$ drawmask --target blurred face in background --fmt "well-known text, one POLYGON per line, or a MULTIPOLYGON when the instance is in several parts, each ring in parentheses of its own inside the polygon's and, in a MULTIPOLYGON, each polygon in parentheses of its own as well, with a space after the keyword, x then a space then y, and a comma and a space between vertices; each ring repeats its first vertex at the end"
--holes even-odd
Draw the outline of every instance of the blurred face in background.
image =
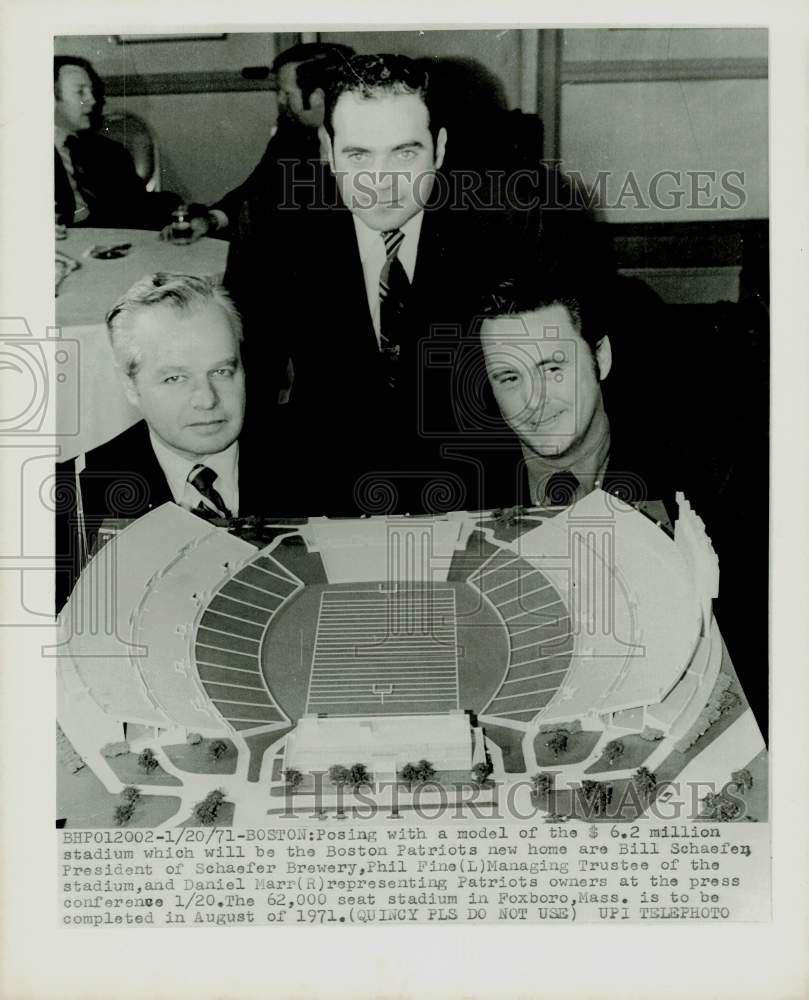
POLYGON ((298 83, 297 71, 301 63, 288 63, 279 68, 277 76, 278 88, 277 97, 279 108, 279 114, 289 120, 309 127, 316 128, 322 125, 324 112, 324 98, 322 89, 315 89, 309 96, 308 107, 298 83))
POLYGON ((83 66, 67 65, 60 68, 55 88, 55 125, 69 133, 75 133, 90 128, 92 112, 96 103, 91 78, 83 66))

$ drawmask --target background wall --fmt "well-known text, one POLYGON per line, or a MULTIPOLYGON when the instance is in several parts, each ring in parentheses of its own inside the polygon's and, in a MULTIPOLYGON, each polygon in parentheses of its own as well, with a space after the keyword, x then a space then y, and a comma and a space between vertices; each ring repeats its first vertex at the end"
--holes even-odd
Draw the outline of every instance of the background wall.
MULTIPOLYGON (((589 182, 605 169, 619 185, 630 170, 643 190, 660 170, 743 170, 745 201, 741 209, 638 206, 631 196, 604 214, 611 221, 620 223, 765 218, 768 214, 766 31, 734 29, 574 29, 561 32, 493 30, 366 32, 324 32, 321 39, 350 43, 358 52, 394 51, 413 56, 437 56, 475 60, 500 81, 507 106, 535 110, 541 78, 546 89, 554 87, 559 119, 559 154, 566 169, 577 171, 589 182), (551 34, 562 38, 554 73, 540 72, 537 51, 551 34)), ((294 42, 295 34, 233 33, 220 40, 185 40, 119 45, 114 36, 63 36, 55 39, 55 53, 87 56, 110 84, 109 108, 127 108, 147 119, 158 136, 164 161, 164 186, 189 199, 210 203, 244 179, 259 159, 276 118, 276 99, 263 82, 243 78, 244 67, 268 67, 276 53, 294 42)), ((664 196, 672 187, 660 186, 664 196)))
POLYGON ((674 204, 675 181, 668 179, 659 186, 660 200, 673 206, 640 205, 631 195, 604 211, 605 218, 616 223, 766 218, 768 214, 768 121, 767 32, 762 30, 698 29, 564 30, 560 70, 561 96, 560 128, 563 169, 576 169, 591 184, 600 171, 610 172, 610 193, 618 196, 630 170, 644 193, 657 172, 714 171, 718 175, 730 170, 744 172, 744 203, 738 207, 706 207, 711 197, 698 196, 694 205, 687 196, 677 208, 674 204))

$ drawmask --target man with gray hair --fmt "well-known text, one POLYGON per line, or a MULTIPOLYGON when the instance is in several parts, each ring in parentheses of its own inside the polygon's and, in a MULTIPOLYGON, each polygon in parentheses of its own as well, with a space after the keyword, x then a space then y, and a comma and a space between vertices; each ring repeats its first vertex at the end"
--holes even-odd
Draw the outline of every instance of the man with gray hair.
POLYGON ((170 500, 208 518, 230 518, 241 512, 260 513, 259 494, 248 481, 249 465, 240 454, 239 437, 244 423, 245 383, 240 351, 241 320, 226 292, 207 278, 160 273, 142 278, 111 308, 106 320, 118 374, 127 398, 141 413, 142 419, 124 432, 77 460, 73 468, 60 467, 57 474, 82 514, 77 538, 73 532, 62 533, 62 544, 73 534, 71 577, 82 567, 76 557, 92 551, 99 527, 106 518, 136 518, 170 500))

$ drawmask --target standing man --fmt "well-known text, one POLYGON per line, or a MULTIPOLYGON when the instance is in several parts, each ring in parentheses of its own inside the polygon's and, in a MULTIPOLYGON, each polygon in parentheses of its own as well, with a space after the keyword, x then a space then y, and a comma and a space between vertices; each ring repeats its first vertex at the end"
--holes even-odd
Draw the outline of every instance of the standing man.
POLYGON ((54 59, 55 206, 56 223, 69 226, 159 228, 164 217, 178 202, 177 196, 167 193, 149 193, 136 171, 131 157, 124 147, 96 132, 103 106, 103 83, 89 62, 79 57, 57 55, 54 59))
POLYGON ((333 179, 323 184, 321 210, 279 212, 272 247, 259 239, 233 244, 225 279, 245 317, 248 352, 264 351, 292 359, 294 375, 288 415, 301 458, 299 473, 310 478, 312 513, 417 512, 432 507, 427 497, 438 475, 448 507, 470 506, 470 501, 457 477, 447 481, 434 428, 445 427, 450 401, 432 390, 422 354, 435 328, 464 329, 475 310, 477 291, 491 280, 491 270, 507 242, 497 239, 498 213, 476 213, 455 204, 440 171, 450 141, 424 66, 399 55, 356 56, 339 68, 326 95, 324 123, 333 179))

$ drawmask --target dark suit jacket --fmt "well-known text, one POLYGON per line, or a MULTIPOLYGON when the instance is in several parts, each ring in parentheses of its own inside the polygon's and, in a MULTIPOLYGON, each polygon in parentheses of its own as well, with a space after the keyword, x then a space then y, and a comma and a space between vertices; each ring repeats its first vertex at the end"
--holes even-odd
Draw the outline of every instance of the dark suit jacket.
MULTIPOLYGON (((99 227, 157 229, 171 221, 170 213, 180 200, 177 196, 168 192, 150 193, 146 191, 144 183, 136 172, 131 156, 122 145, 90 131, 77 133, 77 152, 85 177, 86 198, 90 212, 86 219, 74 225, 99 227)), ((54 148, 56 220, 72 226, 75 200, 68 176, 58 151, 54 148)))
MULTIPOLYGON (((173 499, 167 480, 153 450, 145 421, 140 421, 108 442, 85 454, 85 466, 79 477, 89 552, 93 551, 99 528, 106 518, 135 519, 173 499)), ((284 463, 279 454, 269 447, 264 455, 252 443, 244 430, 240 438, 239 463, 239 515, 289 513, 279 489, 273 489, 273 483, 284 483, 284 463)), ((56 471, 58 506, 56 514, 57 609, 64 604, 81 569, 81 564, 76 514, 75 463, 71 461, 57 465, 56 471)))
MULTIPOLYGON (((275 214, 271 241, 266 228, 254 226, 262 210, 260 203, 251 205, 251 225, 241 231, 231 244, 225 281, 245 319, 245 350, 249 406, 261 408, 254 418, 272 421, 272 394, 288 357, 293 361, 294 377, 287 417, 301 459, 295 473, 311 483, 311 505, 301 513, 379 513, 394 509, 417 514, 431 508, 424 500, 425 481, 443 469, 439 446, 450 435, 454 420, 446 352, 468 334, 481 292, 516 251, 515 226, 500 212, 456 211, 453 204, 434 204, 425 209, 412 285, 406 311, 409 336, 400 353, 397 390, 389 389, 369 309, 352 215, 340 202, 329 174, 320 179, 323 204, 275 214)), ((455 508, 475 506, 463 490, 455 496, 455 508)))
POLYGON ((243 206, 258 197, 265 208, 282 204, 289 191, 289 185, 300 179, 307 180, 312 174, 308 164, 318 162, 320 155, 320 145, 317 129, 284 121, 270 140, 259 162, 243 183, 225 195, 210 208, 224 212, 228 219, 228 225, 214 235, 230 239, 238 229, 239 220, 243 206))

